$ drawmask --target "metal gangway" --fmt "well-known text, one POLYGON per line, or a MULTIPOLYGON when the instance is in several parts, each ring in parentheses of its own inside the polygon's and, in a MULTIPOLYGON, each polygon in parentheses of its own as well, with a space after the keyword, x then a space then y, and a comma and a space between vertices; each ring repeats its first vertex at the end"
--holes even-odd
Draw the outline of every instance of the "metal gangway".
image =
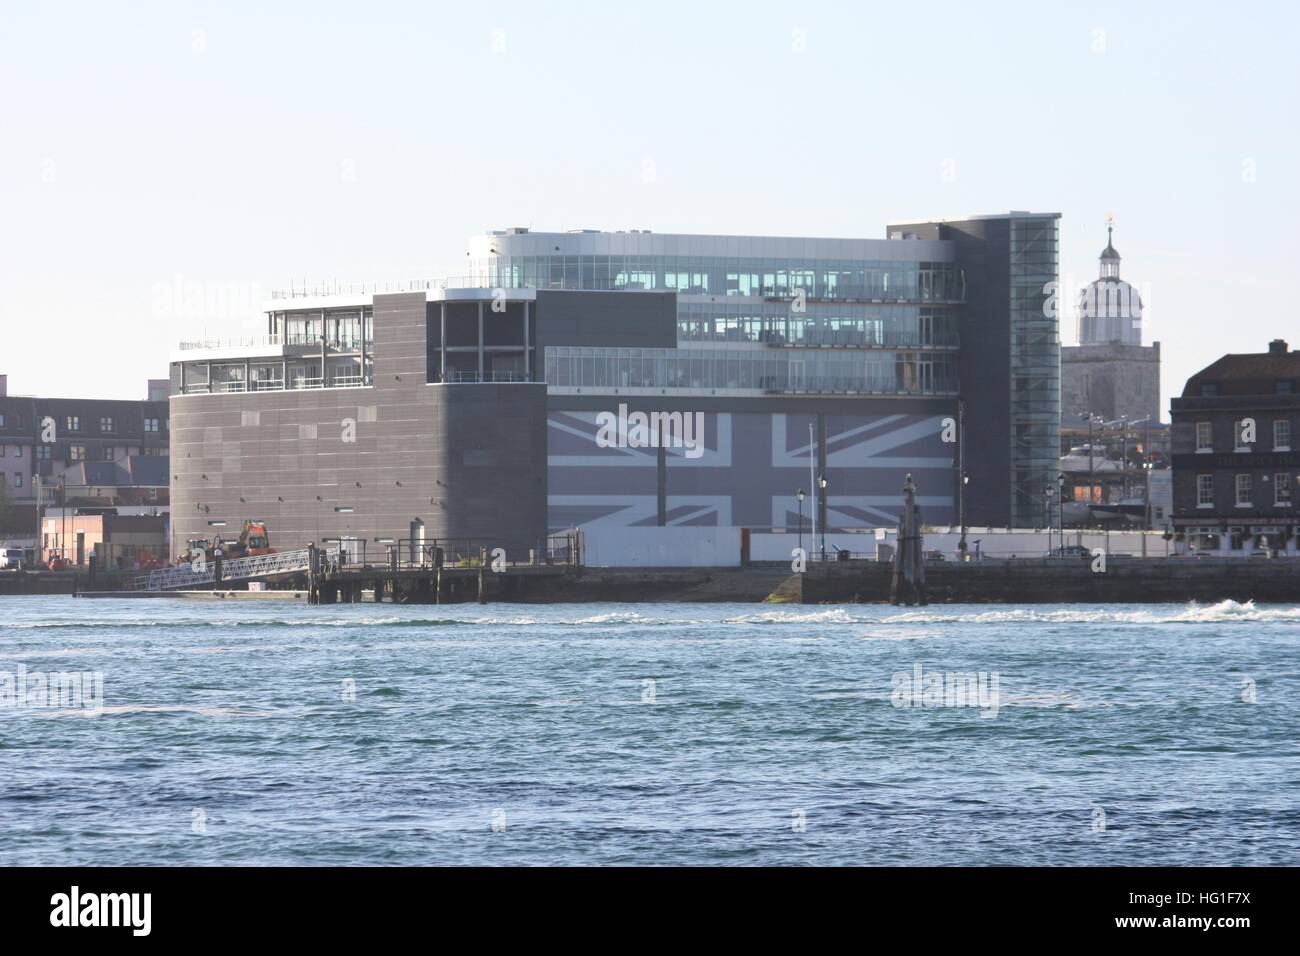
MULTIPOLYGON (((221 562, 221 582, 244 581, 295 572, 305 572, 310 569, 311 553, 310 548, 264 555, 253 556, 221 562)), ((190 588, 217 583, 216 574, 216 561, 203 560, 198 571, 189 563, 135 575, 128 579, 127 589, 137 591, 157 591, 190 588)), ((327 552, 321 552, 327 561, 327 552)))

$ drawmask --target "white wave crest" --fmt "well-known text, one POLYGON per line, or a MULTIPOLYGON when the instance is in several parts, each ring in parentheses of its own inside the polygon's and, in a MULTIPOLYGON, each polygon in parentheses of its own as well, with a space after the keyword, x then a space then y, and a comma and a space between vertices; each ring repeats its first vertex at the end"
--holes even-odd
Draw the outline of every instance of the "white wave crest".
POLYGON ((807 624, 812 623, 845 624, 855 623, 855 619, 841 607, 818 611, 776 610, 744 615, 727 619, 722 623, 731 624, 753 624, 790 623, 807 624))
POLYGON ((1134 624, 1138 625, 1192 623, 1244 623, 1251 622, 1300 621, 1300 607, 1288 606, 1259 608, 1251 601, 1240 603, 1230 599, 1209 606, 1194 602, 1184 605, 1164 605, 1131 610, 1113 606, 1077 605, 1068 608, 1040 609, 1022 607, 965 613, 954 608, 931 611, 910 611, 883 618, 880 623, 895 624, 929 624, 968 623, 991 624, 1005 623, 1082 624, 1134 624))

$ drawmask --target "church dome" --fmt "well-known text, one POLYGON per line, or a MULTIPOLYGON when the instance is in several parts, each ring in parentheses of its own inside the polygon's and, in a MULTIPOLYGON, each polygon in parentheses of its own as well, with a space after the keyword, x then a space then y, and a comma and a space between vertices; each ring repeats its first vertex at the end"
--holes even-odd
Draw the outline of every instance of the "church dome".
POLYGON ((1077 303, 1080 345, 1115 343, 1141 345, 1141 323, 1143 304, 1139 291, 1120 277, 1121 256, 1113 245, 1113 224, 1108 216, 1108 242, 1099 257, 1100 275, 1080 291, 1077 303))

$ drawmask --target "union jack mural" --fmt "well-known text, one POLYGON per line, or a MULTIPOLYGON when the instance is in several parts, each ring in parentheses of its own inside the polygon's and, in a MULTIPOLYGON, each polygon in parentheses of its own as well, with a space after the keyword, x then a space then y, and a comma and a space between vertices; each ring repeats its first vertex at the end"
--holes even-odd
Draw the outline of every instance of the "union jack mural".
MULTIPOLYGON (((796 489, 809 490, 810 423, 814 425, 811 453, 816 458, 817 415, 803 413, 708 412, 705 416, 704 454, 691 460, 681 448, 666 448, 666 524, 794 528, 798 520, 796 489)), ((954 444, 942 442, 942 414, 829 415, 825 415, 828 525, 832 528, 896 526, 901 505, 901 490, 906 474, 913 474, 924 519, 928 524, 950 524, 956 521, 954 498, 954 444)), ((658 449, 601 447, 597 444, 597 411, 550 411, 548 418, 548 522, 554 532, 574 526, 657 526, 659 486, 658 449)), ((805 525, 810 524, 810 498, 803 507, 805 525)))

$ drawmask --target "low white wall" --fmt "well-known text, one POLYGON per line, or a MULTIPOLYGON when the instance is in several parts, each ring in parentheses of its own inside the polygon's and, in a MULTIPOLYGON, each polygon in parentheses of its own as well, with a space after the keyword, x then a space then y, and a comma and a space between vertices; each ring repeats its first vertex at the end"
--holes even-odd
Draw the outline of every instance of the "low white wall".
MULTIPOLYGON (((1142 555, 1145 534, 1147 556, 1159 556, 1173 552, 1172 541, 1167 545, 1160 532, 1114 531, 1110 533, 1067 530, 1063 542, 1060 530, 1053 530, 1050 539, 1050 549, 1079 545, 1089 548, 1104 548, 1111 554, 1142 555)), ((1041 557, 1049 552, 1049 537, 1046 531, 969 528, 966 535, 969 554, 974 554, 976 540, 980 541, 980 554, 990 557, 1041 557)), ((829 555, 841 549, 850 551, 854 557, 874 557, 879 542, 896 548, 898 530, 890 528, 878 530, 827 532, 824 544, 829 555)), ((757 561, 789 561, 800 540, 797 534, 756 532, 751 535, 750 559, 757 561)), ((938 551, 955 559, 961 535, 959 530, 927 530, 924 535, 924 546, 927 551, 938 551)), ((802 545, 811 556, 821 549, 822 538, 820 532, 814 540, 806 531, 802 538, 802 545)))
MULTIPOLYGON (((629 528, 599 527, 583 529, 586 565, 596 567, 739 567, 742 535, 739 528, 681 526, 629 528)), ((1018 531, 967 529, 968 552, 974 555, 976 540, 980 540, 981 555, 989 557, 1042 557, 1050 550, 1046 531, 1018 531)), ((850 551, 855 558, 875 558, 878 542, 896 546, 897 530, 892 529, 828 532, 824 538, 828 556, 841 549, 850 551)), ((1109 554, 1142 555, 1142 531, 1086 532, 1066 531, 1063 544, 1106 549, 1109 554)), ((801 544, 798 533, 768 533, 757 531, 750 534, 750 560, 758 562, 791 562, 793 550, 801 544)), ((925 550, 943 552, 950 560, 956 557, 960 531, 928 531, 924 538, 925 550)), ((1155 557, 1173 552, 1173 544, 1162 541, 1159 532, 1146 533, 1147 556, 1155 557)), ((810 556, 815 556, 821 547, 822 536, 813 537, 805 531, 801 543, 810 556)), ((1060 531, 1052 532, 1051 548, 1062 546, 1060 531)))
POLYGON ((588 567, 740 567, 740 529, 732 527, 669 526, 636 528, 599 527, 583 529, 584 561, 588 567))
MULTIPOLYGON (((793 550, 802 545, 808 554, 815 555, 821 549, 822 537, 820 532, 815 540, 806 529, 801 538, 797 533, 772 533, 752 532, 750 540, 750 561, 776 561, 789 562, 793 560, 793 550)), ((875 556, 876 538, 872 530, 868 529, 860 532, 828 532, 825 537, 825 546, 828 556, 839 550, 849 550, 855 558, 875 556)))

